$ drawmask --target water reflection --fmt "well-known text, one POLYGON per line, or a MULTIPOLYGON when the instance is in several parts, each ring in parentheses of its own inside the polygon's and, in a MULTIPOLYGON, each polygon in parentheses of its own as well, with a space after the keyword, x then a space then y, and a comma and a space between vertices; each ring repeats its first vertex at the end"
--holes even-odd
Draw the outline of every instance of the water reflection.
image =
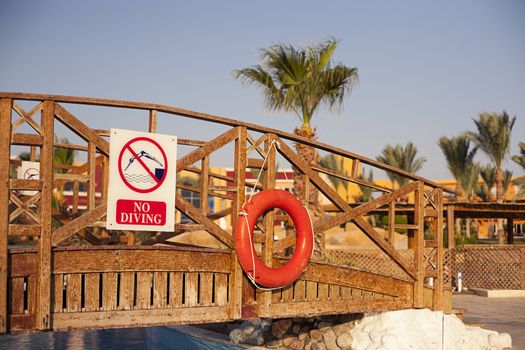
POLYGON ((100 330, 78 330, 63 332, 41 332, 0 335, 0 349, 24 350, 29 349, 52 349, 63 350, 120 349, 133 350, 154 349, 158 350, 171 349, 196 350, 227 349, 242 349, 235 346, 191 336, 180 332, 170 327, 149 327, 145 328, 112 329, 100 330))

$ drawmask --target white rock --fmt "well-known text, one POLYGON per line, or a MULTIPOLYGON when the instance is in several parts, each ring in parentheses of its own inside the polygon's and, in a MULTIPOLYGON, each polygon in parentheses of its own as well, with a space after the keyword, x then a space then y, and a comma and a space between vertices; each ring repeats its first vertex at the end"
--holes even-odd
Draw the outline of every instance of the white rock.
POLYGON ((506 333, 500 334, 496 332, 482 329, 478 327, 466 327, 461 320, 454 315, 445 315, 441 312, 433 312, 427 309, 418 310, 402 310, 383 313, 364 317, 351 332, 353 340, 351 345, 353 350, 387 350, 410 349, 432 350, 449 349, 474 350, 481 349, 502 349, 511 347, 511 337, 506 333))

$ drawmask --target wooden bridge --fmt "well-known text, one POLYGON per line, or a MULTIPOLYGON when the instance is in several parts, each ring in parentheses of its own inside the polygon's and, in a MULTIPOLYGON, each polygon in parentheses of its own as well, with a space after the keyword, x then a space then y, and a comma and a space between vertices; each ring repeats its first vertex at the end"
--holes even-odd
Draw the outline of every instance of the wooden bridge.
MULTIPOLYGON (((168 324, 217 322, 259 317, 277 318, 428 307, 439 310, 449 307, 449 289, 444 281, 443 246, 443 187, 433 182, 347 151, 280 131, 221 117, 161 105, 90 98, 0 92, 0 332, 98 327, 123 327, 168 324), (307 195, 315 187, 336 207, 330 214, 318 216, 313 223, 314 233, 320 233, 348 222, 354 223, 399 270, 394 276, 378 271, 371 272, 318 260, 310 262, 306 271, 293 285, 275 290, 255 289, 245 276, 237 261, 231 231, 245 198, 246 172, 251 168, 262 168, 264 181, 255 187, 262 189, 274 188, 277 159, 286 161, 301 174, 307 195), (179 186, 176 194, 176 210, 191 219, 191 223, 177 223, 174 232, 155 233, 147 237, 134 231, 105 231, 106 202, 108 187, 109 130, 91 128, 90 121, 112 109, 119 113, 144 114, 144 129, 155 133, 160 122, 164 133, 185 120, 222 131, 210 140, 178 139, 181 150, 177 162, 177 173, 195 173, 199 182, 197 187, 179 186), (308 145, 325 154, 333 154, 353 161, 352 174, 341 174, 314 164, 307 164, 294 150, 294 144, 308 145), (326 180, 326 175, 371 188, 376 192, 375 199, 363 204, 349 203, 326 180), (372 168, 395 173, 411 180, 407 186, 396 190, 375 185, 357 177, 362 163, 372 168), (171 246, 167 240, 181 233, 203 229, 221 242, 225 249, 171 246), (12 170, 21 162, 10 158, 26 149, 31 160, 40 162, 40 179, 17 179, 12 170), (228 152, 234 166, 232 177, 210 171, 210 159, 217 152, 228 152), (61 164, 52 158, 56 148, 74 149, 85 162, 80 165, 61 164), (395 224, 396 209, 401 198, 413 198, 414 209, 407 224, 395 224), (366 215, 380 208, 386 212, 388 226, 383 235, 366 220, 366 215), (54 199, 68 182, 73 192, 72 208, 67 211, 57 209, 54 199), (406 229, 409 236, 409 251, 398 251, 393 244, 394 229, 406 229), (210 211, 207 198, 220 198, 229 203, 225 210, 210 211), (55 135, 64 128, 77 135, 79 141, 66 143, 55 135), (200 197, 200 205, 195 206, 181 195, 180 190, 185 188, 194 192, 200 197), (74 236, 90 243, 79 246, 65 246, 74 236), (85 185, 86 209, 79 207, 80 189, 85 185), (229 227, 225 228, 217 223, 222 218, 228 219, 229 227)), ((294 233, 274 242, 274 223, 277 213, 270 211, 253 234, 264 264, 277 266, 286 260, 285 251, 295 244, 294 233)))

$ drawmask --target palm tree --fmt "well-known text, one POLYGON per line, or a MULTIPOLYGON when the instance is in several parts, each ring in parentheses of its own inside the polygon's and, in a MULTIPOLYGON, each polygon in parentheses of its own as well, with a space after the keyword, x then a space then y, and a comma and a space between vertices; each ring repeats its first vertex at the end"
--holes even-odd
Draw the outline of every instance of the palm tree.
MULTIPOLYGON (((358 77, 357 68, 332 63, 332 57, 337 45, 336 40, 330 39, 316 45, 297 48, 290 45, 278 44, 262 50, 260 55, 262 63, 258 65, 234 71, 234 76, 246 84, 254 84, 262 88, 265 98, 265 105, 270 111, 281 110, 288 112, 293 112, 301 122, 300 126, 293 131, 297 135, 312 140, 316 138, 316 129, 312 126, 311 121, 320 105, 327 105, 330 109, 341 108, 345 98, 357 81, 358 77)), ((308 207, 314 217, 322 216, 322 210, 319 205, 319 195, 316 189, 310 190, 307 199, 306 194, 305 178, 301 172, 294 170, 294 194, 300 198, 306 200, 308 207)), ((297 142, 296 147, 299 156, 309 164, 315 164, 319 162, 319 154, 311 147, 297 142)), ((315 253, 317 257, 324 257, 323 238, 321 233, 315 240, 316 244, 315 253)))
MULTIPOLYGON (((525 172, 525 143, 523 142, 518 143, 520 150, 520 155, 516 155, 512 156, 512 160, 522 167, 525 172)), ((522 176, 515 179, 514 182, 519 188, 518 196, 520 196, 525 195, 525 176, 522 176)))
MULTIPOLYGON (((340 160, 333 154, 327 154, 320 159, 320 165, 326 168, 334 171, 344 176, 348 175, 347 174, 346 169, 345 171, 344 166, 340 160)), ((345 186, 346 181, 338 177, 329 175, 328 179, 333 185, 335 190, 338 191, 339 186, 345 186)))
POLYGON ((471 148, 470 140, 465 136, 457 136, 450 138, 444 136, 439 139, 438 144, 442 151, 447 161, 449 170, 457 182, 457 188, 459 192, 459 197, 465 196, 467 200, 470 198, 476 186, 479 174, 479 166, 474 161, 474 157, 477 151, 476 147, 471 148))
MULTIPOLYGON (((300 126, 294 130, 294 134, 310 139, 315 139, 316 131, 311 122, 318 108, 322 105, 327 105, 330 109, 341 108, 345 98, 355 84, 358 78, 357 68, 333 63, 332 57, 337 45, 336 40, 330 39, 316 45, 297 48, 290 45, 278 44, 262 50, 260 55, 262 63, 258 65, 234 71, 234 76, 246 84, 254 84, 262 88, 264 94, 266 107, 271 111, 280 110, 287 112, 293 112, 301 122, 300 126)), ((319 162, 319 156, 312 147, 297 143, 296 146, 299 156, 310 164, 319 162)), ((294 191, 297 196, 304 198, 304 186, 302 174, 296 171, 294 178, 294 191)), ((311 191, 308 201, 310 209, 318 207, 318 191, 311 191)))
POLYGON ((502 164, 506 156, 509 152, 510 145, 511 133, 516 117, 511 118, 504 110, 502 114, 494 113, 488 113, 484 112, 479 115, 479 119, 473 119, 477 129, 477 133, 473 132, 469 132, 466 134, 477 146, 483 152, 489 157, 496 169, 495 179, 496 189, 496 199, 500 204, 504 199, 503 182, 504 174, 502 168, 502 164))
MULTIPOLYGON (((415 173, 421 169, 426 159, 423 157, 416 158, 417 152, 417 148, 412 142, 408 142, 405 147, 401 146, 400 144, 396 144, 396 146, 386 145, 382 151, 381 155, 376 157, 377 160, 384 163, 411 173, 415 173)), ((400 188, 408 184, 409 179, 401 175, 389 172, 386 173, 389 179, 400 188)))
POLYGON ((525 144, 524 142, 520 142, 518 145, 520 149, 520 155, 513 155, 511 159, 523 168, 524 172, 525 170, 525 144))

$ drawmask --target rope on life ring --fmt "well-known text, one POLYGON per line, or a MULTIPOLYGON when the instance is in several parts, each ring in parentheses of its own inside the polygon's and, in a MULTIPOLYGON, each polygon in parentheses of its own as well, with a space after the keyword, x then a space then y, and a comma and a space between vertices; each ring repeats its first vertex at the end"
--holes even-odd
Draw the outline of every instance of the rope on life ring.
POLYGON ((243 207, 236 224, 234 236, 236 253, 240 264, 243 269, 256 286, 259 284, 266 287, 277 288, 286 286, 294 282, 305 270, 311 257, 313 249, 313 241, 312 224, 308 211, 297 198, 290 193, 282 190, 274 189, 261 191, 253 196, 243 207), (296 248, 292 257, 283 267, 273 268, 264 265, 257 256, 253 243, 253 236, 254 227, 260 215, 270 208, 279 208, 285 211, 292 219, 296 228, 296 248))

